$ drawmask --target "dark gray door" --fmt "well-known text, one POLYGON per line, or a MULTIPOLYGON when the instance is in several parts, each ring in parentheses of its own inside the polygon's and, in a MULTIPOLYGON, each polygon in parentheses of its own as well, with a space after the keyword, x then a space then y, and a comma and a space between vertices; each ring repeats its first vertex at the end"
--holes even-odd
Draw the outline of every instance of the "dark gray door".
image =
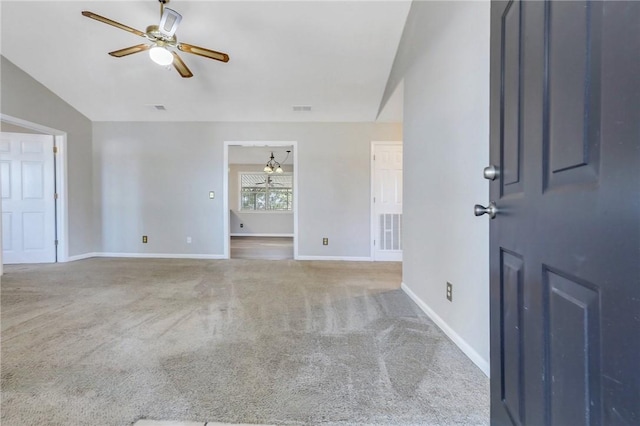
POLYGON ((490 183, 490 192, 499 213, 490 223, 491 323, 491 418, 494 425, 640 425, 640 2, 515 1, 491 3, 491 160, 498 168, 500 176, 490 183))

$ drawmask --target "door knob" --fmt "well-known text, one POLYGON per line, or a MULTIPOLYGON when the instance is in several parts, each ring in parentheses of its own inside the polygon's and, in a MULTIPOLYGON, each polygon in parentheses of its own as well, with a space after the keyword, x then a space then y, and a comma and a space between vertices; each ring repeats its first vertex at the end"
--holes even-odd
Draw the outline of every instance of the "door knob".
POLYGON ((499 171, 497 167, 493 165, 484 168, 483 173, 483 177, 486 179, 491 180, 495 180, 499 175, 499 171))
POLYGON ((477 216, 481 216, 487 213, 492 220, 496 217, 498 210, 496 204, 492 201, 487 207, 477 204, 474 207, 474 215, 477 216))

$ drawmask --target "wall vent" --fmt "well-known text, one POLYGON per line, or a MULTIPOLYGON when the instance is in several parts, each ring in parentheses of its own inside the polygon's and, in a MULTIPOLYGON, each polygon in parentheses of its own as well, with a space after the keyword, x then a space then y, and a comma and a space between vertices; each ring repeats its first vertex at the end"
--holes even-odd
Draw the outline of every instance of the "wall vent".
POLYGON ((309 105, 294 105, 292 108, 294 112, 310 112, 312 109, 313 108, 309 105))

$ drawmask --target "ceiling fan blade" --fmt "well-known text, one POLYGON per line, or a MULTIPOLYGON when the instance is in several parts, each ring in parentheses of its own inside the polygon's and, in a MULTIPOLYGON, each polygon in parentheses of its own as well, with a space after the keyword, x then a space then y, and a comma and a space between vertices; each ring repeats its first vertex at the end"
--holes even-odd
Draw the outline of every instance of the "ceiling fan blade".
POLYGON ((176 52, 172 52, 174 58, 173 65, 175 68, 183 78, 189 78, 193 76, 192 72, 189 69, 176 52))
POLYGON ((115 51, 111 52, 109 52, 109 55, 116 57, 121 57, 140 52, 148 50, 151 48, 151 45, 144 44, 140 44, 140 45, 133 46, 115 51))
POLYGON ((219 52, 204 48, 184 43, 178 43, 177 48, 182 51, 185 52, 205 57, 224 62, 229 62, 229 56, 225 53, 219 52))
POLYGON ((126 31, 139 36, 145 37, 145 33, 130 27, 107 18, 89 11, 82 11, 82 15, 90 18, 107 24, 126 31))

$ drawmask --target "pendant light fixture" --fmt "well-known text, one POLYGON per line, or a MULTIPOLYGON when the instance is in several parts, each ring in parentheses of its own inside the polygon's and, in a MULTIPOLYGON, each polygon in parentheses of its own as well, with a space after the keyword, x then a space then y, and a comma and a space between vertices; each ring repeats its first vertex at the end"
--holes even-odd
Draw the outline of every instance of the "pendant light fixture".
POLYGON ((263 171, 266 173, 270 174, 275 172, 276 173, 283 173, 283 169, 281 167, 280 163, 276 161, 275 160, 273 152, 271 152, 270 158, 265 167, 263 171))

